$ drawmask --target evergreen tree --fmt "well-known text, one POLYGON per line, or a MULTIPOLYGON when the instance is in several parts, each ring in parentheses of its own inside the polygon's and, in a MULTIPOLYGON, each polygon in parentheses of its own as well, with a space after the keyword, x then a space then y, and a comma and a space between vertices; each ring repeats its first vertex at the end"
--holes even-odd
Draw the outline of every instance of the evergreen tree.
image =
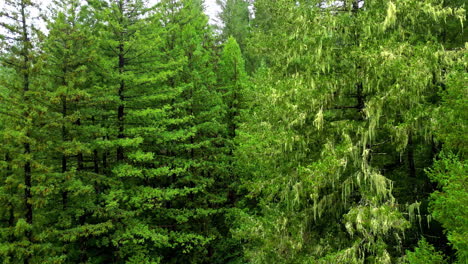
POLYGON ((217 0, 216 3, 221 7, 221 11, 218 16, 222 25, 222 38, 226 41, 230 37, 235 38, 239 45, 242 51, 245 51, 247 43, 247 38, 249 37, 251 16, 249 11, 250 1, 246 0, 217 0))
MULTIPOLYGON (((468 234, 468 210, 464 205, 468 203, 467 188, 467 165, 466 161, 467 149, 467 131, 466 121, 468 116, 465 110, 467 106, 466 97, 466 82, 467 73, 466 56, 466 47, 450 51, 452 57, 458 59, 443 81, 443 88, 439 93, 442 100, 433 113, 435 140, 441 151, 435 158, 433 166, 427 170, 428 176, 436 184, 436 189, 430 196, 429 204, 431 216, 437 221, 441 223, 449 243, 456 253, 452 260, 456 263, 463 263, 468 261, 468 249, 465 238, 468 234)), ((442 239, 442 246, 447 247, 442 239)))
POLYGON ((109 181, 102 191, 102 197, 105 207, 102 216, 112 222, 112 230, 103 234, 99 242, 105 253, 99 256, 101 262, 158 263, 162 256, 161 250, 171 247, 169 240, 168 224, 161 220, 165 216, 158 212, 165 202, 177 196, 189 193, 190 189, 180 189, 167 185, 167 177, 182 170, 178 165, 165 158, 169 146, 185 135, 170 128, 174 125, 185 121, 174 115, 171 101, 180 93, 169 88, 164 82, 178 71, 180 62, 163 54, 161 49, 166 33, 159 14, 146 6, 143 1, 100 1, 93 4, 93 11, 99 21, 99 46, 102 53, 100 75, 97 85, 101 87, 102 110, 96 120, 102 128, 102 140, 95 143, 103 154, 103 170, 109 181))
POLYGON ((50 234, 44 227, 48 225, 50 220, 45 217, 45 206, 53 188, 49 185, 48 177, 50 170, 48 162, 51 117, 38 73, 41 69, 37 47, 37 41, 41 34, 34 26, 32 13, 37 7, 35 2, 24 0, 10 0, 5 2, 4 10, 0 13, 0 24, 5 34, 1 36, 3 47, 1 56, 2 72, 2 77, 0 81, 2 88, 2 96, 0 100, 2 104, 1 117, 3 126, 1 131, 2 149, 1 180, 2 184, 0 197, 2 205, 1 211, 0 256, 4 263, 36 263, 51 260, 55 250, 47 239, 50 234))
POLYGON ((239 188, 241 182, 238 173, 242 164, 237 163, 233 152, 237 146, 236 137, 239 126, 242 122, 241 117, 241 112, 245 110, 246 103, 245 100, 249 84, 243 57, 239 46, 234 38, 230 37, 224 44, 217 70, 218 74, 218 86, 223 98, 223 104, 226 108, 223 123, 225 124, 227 132, 226 139, 227 154, 226 159, 228 166, 226 186, 229 186, 228 193, 227 209, 224 216, 225 220, 225 228, 230 231, 226 233, 224 240, 228 247, 219 250, 231 252, 229 260, 233 263, 242 263, 243 259, 242 256, 241 239, 232 236, 231 230, 232 226, 231 221, 237 216, 238 212, 243 206, 239 204, 241 194, 239 188))
POLYGON ((61 260, 67 263, 76 263, 88 261, 95 254, 96 246, 92 238, 108 229, 110 222, 96 217, 95 213, 101 209, 98 203, 99 199, 99 192, 104 178, 99 169, 98 152, 95 141, 99 131, 93 121, 98 113, 95 109, 99 95, 91 88, 96 80, 93 73, 93 66, 96 62, 96 46, 90 30, 90 25, 87 20, 90 14, 86 6, 75 0, 53 2, 48 19, 48 26, 49 32, 43 44, 43 61, 44 67, 43 74, 47 79, 47 94, 50 106, 49 112, 54 114, 55 123, 49 127, 53 135, 48 139, 52 141, 51 164, 53 168, 49 177, 50 185, 57 186, 54 191, 54 195, 48 203, 48 209, 47 218, 51 219, 53 229, 49 231, 53 234, 53 242, 60 248, 61 260))
POLYGON ((245 0, 217 0, 217 4, 221 7, 221 11, 218 16, 220 24, 222 25, 220 37, 225 42, 231 37, 235 38, 241 50, 242 55, 245 61, 246 70, 249 74, 254 72, 259 67, 260 63, 258 59, 258 55, 255 51, 251 49, 250 40, 252 27, 253 13, 251 9, 253 5, 253 1, 245 0))
POLYGON ((423 239, 418 242, 418 246, 419 247, 415 248, 415 252, 407 251, 407 262, 409 263, 416 264, 431 263, 436 264, 440 264, 447 263, 444 258, 444 255, 440 252, 436 251, 434 247, 430 244, 423 238, 423 239))
POLYGON ((224 237, 227 231, 224 215, 224 206, 227 200, 228 178, 228 166, 226 158, 228 151, 226 144, 226 128, 223 122, 226 109, 223 105, 222 97, 215 85, 216 79, 214 68, 216 61, 214 54, 214 41, 207 17, 203 12, 202 1, 183 0, 185 1, 162 1, 161 9, 164 13, 165 21, 169 32, 165 46, 165 54, 175 57, 180 56, 184 59, 180 72, 172 78, 168 78, 168 85, 174 89, 181 91, 180 97, 176 98, 172 102, 179 118, 185 118, 188 122, 175 125, 185 134, 186 138, 182 140, 168 152, 174 163, 187 169, 171 177, 171 184, 180 188, 191 188, 192 192, 168 201, 166 208, 167 221, 176 222, 173 235, 178 235, 171 238, 177 250, 169 256, 170 263, 190 262, 195 263, 224 263, 228 257, 219 253, 224 250, 224 237), (182 251, 186 254, 173 254, 182 251))
POLYGON ((449 242, 456 251, 456 261, 453 263, 466 263, 468 260, 468 245, 465 238, 468 234, 467 222, 468 218, 468 211, 465 205, 468 203, 467 186, 467 164, 466 160, 461 160, 453 154, 442 154, 429 171, 429 175, 432 180, 439 184, 440 190, 431 194, 431 202, 430 204, 434 218, 441 223, 445 230, 449 242))
POLYGON ((225 104, 227 108, 227 113, 225 122, 228 126, 228 134, 230 139, 233 139, 236 135, 236 131, 238 127, 240 112, 242 108, 243 98, 247 84, 247 75, 245 71, 245 63, 239 46, 234 38, 230 36, 224 45, 220 60, 218 72, 218 83, 223 94, 225 104))

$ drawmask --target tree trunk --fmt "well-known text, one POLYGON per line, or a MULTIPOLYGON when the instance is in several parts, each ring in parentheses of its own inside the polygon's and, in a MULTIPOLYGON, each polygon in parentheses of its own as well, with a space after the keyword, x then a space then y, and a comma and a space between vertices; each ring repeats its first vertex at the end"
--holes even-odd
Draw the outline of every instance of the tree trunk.
MULTIPOLYGON (((124 96, 125 88, 125 81, 122 79, 121 78, 118 93, 120 103, 118 107, 118 138, 121 139, 125 138, 124 130, 125 108, 124 102, 125 98, 124 96)), ((118 48, 119 52, 118 57, 118 61, 119 77, 123 78, 124 71, 125 65, 125 53, 123 39, 123 32, 121 32, 121 37, 120 42, 118 48)), ((123 147, 119 145, 117 149, 117 161, 122 161, 124 158, 124 151, 123 147)), ((120 2, 120 11, 123 16, 124 11, 123 8, 123 4, 124 3, 120 2)))
POLYGON ((411 132, 409 132, 408 139, 408 147, 407 145, 408 150, 407 155, 408 163, 409 175, 414 178, 416 177, 416 173, 414 157, 414 150, 413 137, 413 133, 411 132))
MULTIPOLYGON (((24 99, 25 103, 29 106, 28 102, 28 95, 30 82, 29 77, 29 56, 30 40, 28 34, 26 19, 26 11, 25 13, 26 4, 23 0, 20 5, 21 11, 22 37, 23 44, 22 51, 23 63, 22 67, 23 73, 23 85, 24 99)), ((29 159, 31 152, 31 147, 29 141, 24 144, 24 153, 28 158, 23 167, 24 173, 24 183, 25 187, 24 192, 24 202, 26 210, 25 215, 27 224, 33 225, 33 213, 31 187, 32 189, 32 174, 31 163, 29 159)), ((32 240, 32 231, 26 231, 25 234, 29 242, 33 241, 32 240)), ((29 264, 30 257, 26 256, 24 260, 24 264, 29 264)), ((28 118, 29 112, 27 109, 24 114, 25 118, 28 118)), ((31 136, 28 130, 26 134, 27 139, 31 136)))
MULTIPOLYGON (((64 154, 62 154, 62 174, 64 177, 64 181, 66 181, 65 178, 65 174, 68 170, 67 165, 67 156, 64 154)), ((63 96, 62 99, 62 112, 63 122, 65 122, 65 119, 67 115, 67 101, 65 96, 63 96)), ((68 196, 68 192, 64 189, 62 192, 62 205, 63 209, 66 209, 67 205, 68 196)), ((62 124, 62 141, 65 142, 67 141, 67 132, 65 124, 62 124)))

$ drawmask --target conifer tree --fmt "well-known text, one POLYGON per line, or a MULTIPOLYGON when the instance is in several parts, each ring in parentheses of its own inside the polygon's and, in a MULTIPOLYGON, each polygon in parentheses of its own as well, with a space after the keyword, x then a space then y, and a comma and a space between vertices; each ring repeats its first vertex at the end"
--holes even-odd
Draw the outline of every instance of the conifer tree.
POLYGON ((98 1, 91 6, 98 21, 99 46, 102 57, 98 63, 101 67, 97 85, 101 90, 102 110, 95 119, 102 129, 102 140, 95 142, 102 153, 102 170, 108 180, 102 191, 102 196, 105 206, 102 216, 113 223, 113 229, 101 235, 100 242, 104 254, 100 254, 101 261, 106 261, 145 263, 158 263, 162 255, 161 250, 170 247, 168 236, 162 217, 157 211, 164 203, 180 193, 190 192, 169 187, 165 183, 167 176, 182 169, 164 158, 167 147, 180 137, 175 131, 169 132, 171 126, 183 121, 172 115, 171 100, 180 93, 169 89, 163 82, 177 71, 179 62, 175 59, 165 57, 161 50, 162 41, 165 36, 165 30, 161 22, 161 17, 147 6, 144 1, 120 1, 98 1))
POLYGON ((174 163, 187 169, 171 177, 171 184, 180 188, 189 188, 193 190, 189 195, 177 197, 168 203, 164 215, 168 216, 167 221, 179 223, 173 226, 178 238, 170 237, 176 247, 176 252, 187 251, 172 257, 173 263, 186 262, 200 263, 198 262, 223 263, 226 256, 218 253, 223 246, 223 237, 226 233, 225 228, 223 207, 227 198, 227 161, 225 156, 228 151, 226 147, 226 128, 223 122, 225 109, 221 95, 215 86, 216 78, 214 67, 216 60, 214 56, 214 41, 207 17, 203 12, 202 1, 182 0, 184 1, 163 1, 160 7, 163 12, 168 30, 168 35, 165 46, 165 53, 172 57, 182 56, 183 62, 180 72, 172 78, 168 78, 168 85, 174 89, 181 91, 180 97, 174 99, 172 103, 177 110, 176 114, 188 122, 175 125, 187 136, 167 152, 174 163), (178 219, 172 216, 178 215, 178 219))
MULTIPOLYGON (((444 89, 440 90, 441 102, 433 112, 434 138, 441 150, 434 158, 434 164, 426 172, 435 185, 435 190, 430 196, 429 202, 430 216, 441 224, 448 240, 434 241, 440 246, 447 248, 446 242, 455 252, 455 256, 451 256, 451 260, 455 263, 463 263, 468 261, 468 249, 465 238, 468 234, 468 211, 466 206, 460 206, 468 203, 467 180, 467 163, 466 158, 468 147, 466 120, 468 113, 462 109, 467 109, 466 94, 466 86, 465 82, 467 78, 466 48, 460 47, 451 51, 451 57, 456 59, 455 64, 442 81, 444 89)), ((416 257, 425 258, 417 254, 412 263, 416 263, 416 257)), ((424 253, 419 244, 417 250, 424 253)), ((421 243, 424 244, 424 237, 421 243)))
POLYGON ((226 41, 230 37, 235 38, 239 45, 242 51, 245 52, 246 47, 247 43, 247 38, 249 37, 251 16, 249 9, 250 1, 246 0, 217 0, 216 3, 221 7, 221 11, 219 15, 219 18, 222 25, 222 38, 226 41))
POLYGON ((51 122, 50 115, 38 73, 41 67, 38 59, 37 42, 41 34, 34 26, 33 10, 37 8, 36 2, 25 0, 13 0, 5 2, 4 10, 0 13, 0 24, 3 30, 1 62, 4 72, 0 81, 3 92, 0 100, 2 105, 1 116, 3 127, 1 131, 2 147, 1 202, 4 206, 0 209, 2 218, 0 256, 5 263, 35 263, 46 261, 50 255, 54 255, 54 250, 47 238, 50 234, 42 227, 48 225, 49 221, 45 215, 45 205, 53 188, 49 186, 47 181, 50 168, 48 162, 49 147, 48 136, 50 135, 49 126, 51 122))
POLYGON ((95 212, 100 210, 98 203, 99 197, 98 191, 102 186, 103 177, 99 169, 98 153, 94 141, 98 133, 93 121, 98 113, 95 107, 99 95, 92 88, 96 79, 93 72, 96 62, 96 46, 90 30, 90 25, 87 21, 89 14, 86 6, 75 0, 53 2, 48 19, 48 34, 43 44, 43 59, 44 69, 42 73, 47 79, 47 96, 51 106, 49 111, 54 114, 55 123, 48 128, 53 131, 51 139, 52 143, 51 164, 54 168, 49 178, 49 184, 57 186, 53 197, 48 203, 48 218, 54 219, 51 240, 61 249, 57 256, 67 263, 75 263, 89 261, 95 253, 96 247, 90 238, 105 231, 109 226, 109 222, 93 216, 95 212))
POLYGON ((247 84, 247 75, 245 71, 245 63, 239 46, 235 38, 231 37, 230 36, 224 45, 220 60, 218 72, 218 83, 223 94, 224 102, 227 108, 227 113, 225 122, 228 126, 228 134, 230 139, 233 139, 236 135, 236 130, 238 126, 240 113, 242 106, 243 98, 247 84))
POLYGON ((238 212, 243 206, 239 206, 240 195, 239 190, 241 182, 238 176, 238 172, 243 165, 236 162, 236 158, 234 155, 234 151, 240 142, 236 142, 237 133, 239 126, 242 122, 241 117, 241 112, 245 110, 246 102, 245 102, 247 91, 249 87, 248 78, 245 68, 245 63, 239 46, 234 38, 230 37, 224 44, 217 70, 218 76, 218 88, 223 98, 223 105, 226 109, 223 121, 227 131, 226 138, 226 144, 227 150, 226 161, 228 165, 227 177, 228 193, 227 209, 224 218, 229 221, 225 221, 225 227, 230 231, 226 233, 224 240, 228 247, 218 249, 231 252, 229 260, 235 263, 243 261, 242 256, 241 239, 232 236, 231 230, 232 226, 231 220, 237 216, 238 212))
POLYGON ((231 37, 235 38, 241 50, 242 56, 244 58, 246 70, 249 74, 253 73, 260 64, 257 53, 251 49, 250 40, 252 28, 252 23, 254 14, 252 9, 253 5, 253 1, 247 0, 216 0, 217 4, 221 7, 221 11, 218 16, 220 25, 221 39, 225 42, 231 37))

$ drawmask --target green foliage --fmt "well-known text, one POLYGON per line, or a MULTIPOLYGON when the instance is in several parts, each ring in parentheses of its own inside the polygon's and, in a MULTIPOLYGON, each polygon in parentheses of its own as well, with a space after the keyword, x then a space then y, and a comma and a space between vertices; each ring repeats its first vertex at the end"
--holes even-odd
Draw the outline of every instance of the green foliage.
POLYGON ((434 246, 429 243, 423 238, 418 242, 417 246, 414 251, 415 252, 410 251, 406 251, 406 259, 407 263, 414 264, 439 264, 448 263, 444 260, 444 256, 442 253, 435 250, 434 246))
POLYGON ((209 25, 202 0, 73 0, 53 1, 48 10, 38 9, 38 2, 27 0, 6 0, 0 13, 0 245, 0 263, 96 263, 401 263, 468 262, 467 228, 466 129, 466 12, 463 0, 342 1, 298 0, 220 0, 222 29, 209 25), (46 21, 47 32, 41 32, 33 15, 37 13, 46 21))
MULTIPOLYGON (((248 49, 247 44, 250 36, 251 26, 251 16, 249 8, 251 1, 247 0, 216 0, 216 3, 220 6, 221 10, 219 14, 219 22, 222 24, 221 39, 227 42, 230 37, 234 38, 237 42, 244 56, 250 58, 246 53, 248 49)), ((249 67, 255 62, 249 61, 249 67)))
POLYGON ((47 239, 51 234, 48 228, 43 228, 50 225, 46 206, 54 194, 55 188, 49 185, 48 178, 51 168, 48 158, 50 147, 49 135, 53 134, 49 130, 53 114, 47 104, 47 97, 44 93, 39 73, 42 68, 38 50, 38 41, 41 35, 36 32, 32 24, 33 18, 31 14, 33 10, 37 9, 37 2, 13 0, 6 2, 0 15, 0 26, 7 40, 2 40, 2 48, 0 58, 1 68, 7 68, 8 75, 2 74, 0 82, 1 91, 0 100, 2 106, 0 121, 2 128, 0 132, 0 153, 2 162, 0 164, 0 203, 4 206, 0 207, 0 259, 5 259, 4 263, 31 263, 38 259, 48 259, 48 255, 53 255, 57 250, 47 239))
POLYGON ((251 211, 250 225, 241 225, 250 234, 247 252, 250 261, 257 263, 307 263, 306 257, 342 263, 391 263, 402 251, 404 230, 410 226, 401 210, 404 203, 413 204, 421 192, 427 187, 422 169, 425 155, 430 156, 430 144, 427 139, 431 132, 430 114, 435 107, 432 101, 438 90, 438 82, 445 68, 455 65, 451 52, 445 52, 429 33, 438 34, 430 25, 463 10, 443 7, 434 2, 402 1, 395 3, 389 1, 365 2, 362 8, 357 2, 347 1, 344 6, 336 5, 321 6, 315 1, 256 1, 255 31, 251 41, 253 48, 268 69, 260 71, 254 79, 255 87, 252 110, 246 113, 247 117, 239 133, 240 146, 237 151, 238 159, 245 169, 243 181, 250 196, 260 202, 258 211, 251 211), (328 235, 334 237, 334 242, 322 238, 328 235), (442 59, 444 64, 437 63, 442 59))
POLYGON ((230 37, 224 45, 219 64, 218 73, 218 82, 225 106, 227 107, 226 111, 227 113, 224 121, 228 126, 228 136, 232 139, 236 136, 236 132, 241 120, 239 121, 241 109, 246 108, 242 104, 245 100, 245 91, 248 84, 247 75, 245 71, 245 63, 239 46, 234 38, 230 37))
POLYGON ((468 237, 468 197, 467 186, 468 180, 467 178, 468 168, 466 160, 461 160, 453 154, 442 154, 432 167, 428 171, 430 179, 438 184, 440 191, 436 191, 431 194, 431 201, 430 206, 434 219, 441 222, 447 233, 447 237, 453 248, 457 250, 457 257, 458 263, 465 263, 468 259, 468 246, 466 238, 468 237))
POLYGON ((468 74, 465 69, 467 68, 466 61, 466 48, 459 51, 465 54, 454 70, 448 74, 445 89, 440 92, 442 99, 442 103, 434 114, 435 120, 436 120, 434 129, 438 140, 444 143, 444 149, 457 153, 462 158, 466 158, 468 147, 468 140, 467 135, 468 130, 466 121, 468 118, 468 114, 465 110, 468 106, 466 99, 467 96, 466 81, 468 74))

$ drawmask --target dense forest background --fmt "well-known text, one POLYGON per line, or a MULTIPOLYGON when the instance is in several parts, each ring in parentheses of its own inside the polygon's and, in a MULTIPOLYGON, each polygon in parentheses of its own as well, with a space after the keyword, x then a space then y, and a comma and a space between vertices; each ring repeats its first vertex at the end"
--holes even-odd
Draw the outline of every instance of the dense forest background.
POLYGON ((0 11, 0 263, 31 264, 87 263, 92 264, 141 263, 292 263, 408 263, 417 264, 468 263, 468 181, 467 172, 468 68, 466 6, 465 0, 355 0, 333 1, 309 0, 220 0, 219 25, 210 25, 201 0, 160 0, 151 5, 142 0, 56 0, 47 8, 38 0, 4 0, 4 9, 0 11))

